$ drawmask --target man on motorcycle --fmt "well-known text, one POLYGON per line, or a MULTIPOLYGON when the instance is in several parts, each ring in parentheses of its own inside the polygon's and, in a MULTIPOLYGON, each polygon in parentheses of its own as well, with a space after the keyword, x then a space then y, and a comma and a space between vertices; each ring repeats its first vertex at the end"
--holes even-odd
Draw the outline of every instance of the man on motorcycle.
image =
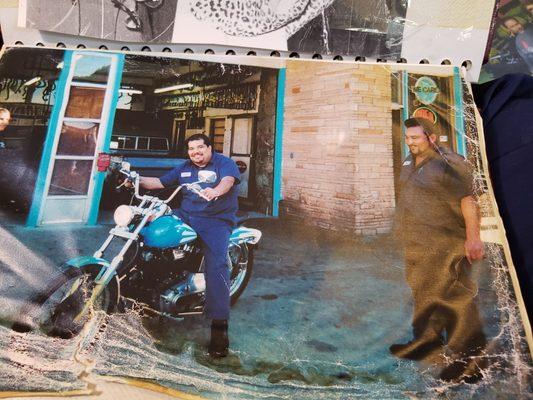
POLYGON ((210 139, 205 134, 194 134, 185 141, 190 159, 181 166, 175 168, 159 178, 151 177, 141 177, 140 182, 141 187, 150 190, 161 189, 169 186, 198 182, 198 171, 207 170, 216 172, 217 178, 214 183, 202 183, 202 198, 188 190, 183 191, 183 196, 180 208, 174 212, 196 231, 202 242, 205 262, 206 296, 205 309, 208 317, 212 320, 209 353, 212 357, 224 357, 228 354, 229 342, 227 333, 230 303, 230 275, 227 255, 230 235, 236 223, 236 214, 238 207, 238 195, 237 186, 240 181, 240 174, 236 163, 228 157, 213 151, 210 139))

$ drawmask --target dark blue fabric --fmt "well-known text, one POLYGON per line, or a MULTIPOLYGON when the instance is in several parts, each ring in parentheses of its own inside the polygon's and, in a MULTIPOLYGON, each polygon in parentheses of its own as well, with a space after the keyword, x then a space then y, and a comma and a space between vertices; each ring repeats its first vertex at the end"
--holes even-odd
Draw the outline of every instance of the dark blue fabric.
POLYGON ((520 282, 521 290, 531 319, 533 311, 533 144, 533 77, 521 74, 512 74, 482 85, 474 86, 474 96, 483 118, 487 155, 496 198, 505 227, 514 263, 520 282))
POLYGON ((219 153, 214 152, 210 161, 205 167, 201 168, 197 166, 189 160, 182 165, 171 170, 160 178, 161 183, 166 187, 186 183, 192 183, 198 181, 198 172, 202 170, 214 171, 217 175, 217 180, 213 183, 200 183, 201 189, 209 187, 214 188, 219 184, 222 178, 229 176, 235 178, 235 183, 229 192, 215 200, 207 201, 191 191, 185 190, 182 191, 183 195, 180 209, 189 215, 201 217, 211 217, 221 219, 227 221, 232 225, 236 225, 236 213, 238 209, 238 193, 237 186, 240 181, 240 173, 236 164, 233 160, 219 153))
POLYGON ((185 214, 181 209, 177 211, 178 216, 186 223, 193 228, 200 238, 205 262, 204 267, 204 274, 206 282, 206 294, 205 311, 208 317, 212 319, 229 319, 230 311, 230 271, 228 268, 228 253, 229 241, 232 231, 232 226, 222 220, 210 218, 189 216, 185 214))

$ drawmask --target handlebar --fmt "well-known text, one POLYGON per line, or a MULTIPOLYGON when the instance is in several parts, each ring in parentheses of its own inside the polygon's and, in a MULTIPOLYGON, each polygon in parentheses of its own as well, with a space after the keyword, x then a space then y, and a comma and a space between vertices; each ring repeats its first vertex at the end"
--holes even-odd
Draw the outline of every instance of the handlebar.
POLYGON ((196 194, 200 197, 206 200, 206 201, 210 201, 210 199, 201 192, 201 189, 197 189, 200 187, 196 185, 199 183, 195 183, 191 184, 185 184, 186 188, 196 194))
MULTIPOLYGON (((135 197, 140 200, 144 200, 145 196, 139 195, 140 181, 141 176, 135 171, 131 171, 123 168, 119 171, 127 177, 125 181, 120 185, 117 188, 124 186, 128 181, 131 182, 135 190, 135 197)), ((167 199, 162 202, 167 205, 177 194, 180 190, 184 187, 196 194, 200 197, 207 201, 212 201, 201 192, 201 188, 197 185, 202 182, 200 181, 191 183, 179 185, 167 199)))

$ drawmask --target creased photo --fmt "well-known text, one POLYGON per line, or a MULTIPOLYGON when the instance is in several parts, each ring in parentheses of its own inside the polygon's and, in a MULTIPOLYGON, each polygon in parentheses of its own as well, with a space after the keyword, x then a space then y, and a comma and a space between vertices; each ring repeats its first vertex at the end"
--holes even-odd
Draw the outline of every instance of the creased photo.
POLYGON ((0 390, 14 396, 35 393, 73 395, 105 390, 110 379, 182 397, 247 399, 264 398, 332 399, 475 398, 528 398, 531 394, 531 331, 488 177, 481 125, 468 87, 458 68, 234 57, 220 57, 9 47, 0 57, 0 237, 0 344, 0 390))

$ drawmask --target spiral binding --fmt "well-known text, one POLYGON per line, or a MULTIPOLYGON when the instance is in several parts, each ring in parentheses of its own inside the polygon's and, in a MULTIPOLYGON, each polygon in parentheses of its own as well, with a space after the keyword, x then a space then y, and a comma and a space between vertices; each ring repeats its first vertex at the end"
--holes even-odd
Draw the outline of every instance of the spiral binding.
MULTIPOLYGON (((431 64, 427 59, 422 59, 417 62, 413 63, 404 58, 395 59, 381 58, 369 58, 362 56, 334 55, 330 54, 310 53, 304 53, 263 49, 237 48, 229 48, 222 46, 201 47, 197 45, 187 45, 187 47, 180 47, 180 45, 147 45, 143 43, 137 44, 129 44, 125 45, 119 42, 99 45, 98 49, 105 51, 130 51, 153 52, 194 54, 223 55, 258 56, 292 58, 312 60, 353 61, 362 63, 367 62, 425 64, 431 64)), ((85 49, 89 47, 82 43, 68 45, 62 42, 57 42, 54 46, 58 48, 70 48, 85 49)), ((44 43, 40 42, 28 44, 18 40, 14 45, 21 46, 27 45, 31 46, 44 47, 44 43)), ((463 60, 460 66, 469 71, 472 66, 472 60, 463 60)), ((440 64, 443 65, 452 65, 450 59, 443 59, 440 64)))

